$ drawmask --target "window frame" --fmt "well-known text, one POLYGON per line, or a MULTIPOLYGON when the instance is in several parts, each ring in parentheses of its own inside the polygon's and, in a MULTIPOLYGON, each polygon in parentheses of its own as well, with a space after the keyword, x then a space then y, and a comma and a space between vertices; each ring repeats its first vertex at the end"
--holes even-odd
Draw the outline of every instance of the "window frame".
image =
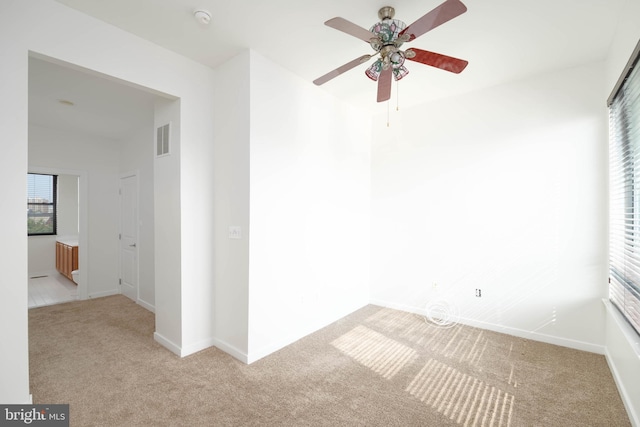
POLYGON ((48 236, 57 235, 57 195, 58 175, 55 174, 45 173, 28 172, 27 174, 28 180, 30 175, 48 176, 52 178, 52 201, 48 202, 30 202, 29 193, 28 195, 29 189, 27 186, 27 222, 31 216, 29 214, 31 206, 46 206, 50 207, 52 218, 52 232, 30 232, 29 226, 27 225, 27 237, 36 236, 48 236))
POLYGON ((636 332, 640 336, 640 117, 638 113, 640 107, 640 40, 607 102, 609 110, 609 212, 609 300, 636 332))

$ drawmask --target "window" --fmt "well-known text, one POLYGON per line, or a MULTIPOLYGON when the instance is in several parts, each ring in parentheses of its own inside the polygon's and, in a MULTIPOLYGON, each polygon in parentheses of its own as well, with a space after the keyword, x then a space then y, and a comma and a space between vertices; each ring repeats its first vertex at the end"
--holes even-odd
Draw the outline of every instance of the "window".
POLYGON ((27 182, 27 227, 29 236, 38 235, 55 235, 57 230, 56 225, 56 205, 57 183, 57 175, 33 174, 29 172, 27 182))
POLYGON ((640 335, 640 71, 637 66, 640 47, 640 42, 630 61, 609 102, 610 180, 610 230, 609 295, 612 302, 622 313, 640 335))

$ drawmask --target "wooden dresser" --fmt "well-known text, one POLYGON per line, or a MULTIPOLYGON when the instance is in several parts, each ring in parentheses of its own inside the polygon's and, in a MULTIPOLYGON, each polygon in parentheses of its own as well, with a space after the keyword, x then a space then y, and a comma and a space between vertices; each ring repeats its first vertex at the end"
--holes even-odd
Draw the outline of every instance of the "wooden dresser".
POLYGON ((71 272, 78 269, 78 246, 72 242, 68 242, 56 241, 56 268, 59 272, 70 280, 74 280, 71 272))

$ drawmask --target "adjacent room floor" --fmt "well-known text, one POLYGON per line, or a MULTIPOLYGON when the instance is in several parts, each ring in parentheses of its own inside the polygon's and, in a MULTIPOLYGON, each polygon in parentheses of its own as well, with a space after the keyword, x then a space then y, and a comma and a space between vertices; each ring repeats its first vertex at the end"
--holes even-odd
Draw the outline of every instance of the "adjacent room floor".
POLYGON ((77 285, 72 281, 68 279, 64 276, 56 272, 50 275, 33 277, 29 279, 28 286, 28 307, 31 308, 52 305, 72 301, 77 299, 77 285))

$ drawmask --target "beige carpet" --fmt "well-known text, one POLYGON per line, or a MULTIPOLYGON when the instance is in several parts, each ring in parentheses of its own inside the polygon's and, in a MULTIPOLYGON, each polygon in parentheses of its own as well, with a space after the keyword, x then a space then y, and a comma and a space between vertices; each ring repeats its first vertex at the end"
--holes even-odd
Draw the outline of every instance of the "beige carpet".
POLYGON ((371 305, 249 366, 214 348, 180 359, 153 341, 154 315, 122 296, 115 296, 29 310, 31 390, 35 403, 70 403, 71 426, 503 426, 631 426, 603 356, 540 343, 469 327, 440 328, 429 324, 420 316, 371 305))

